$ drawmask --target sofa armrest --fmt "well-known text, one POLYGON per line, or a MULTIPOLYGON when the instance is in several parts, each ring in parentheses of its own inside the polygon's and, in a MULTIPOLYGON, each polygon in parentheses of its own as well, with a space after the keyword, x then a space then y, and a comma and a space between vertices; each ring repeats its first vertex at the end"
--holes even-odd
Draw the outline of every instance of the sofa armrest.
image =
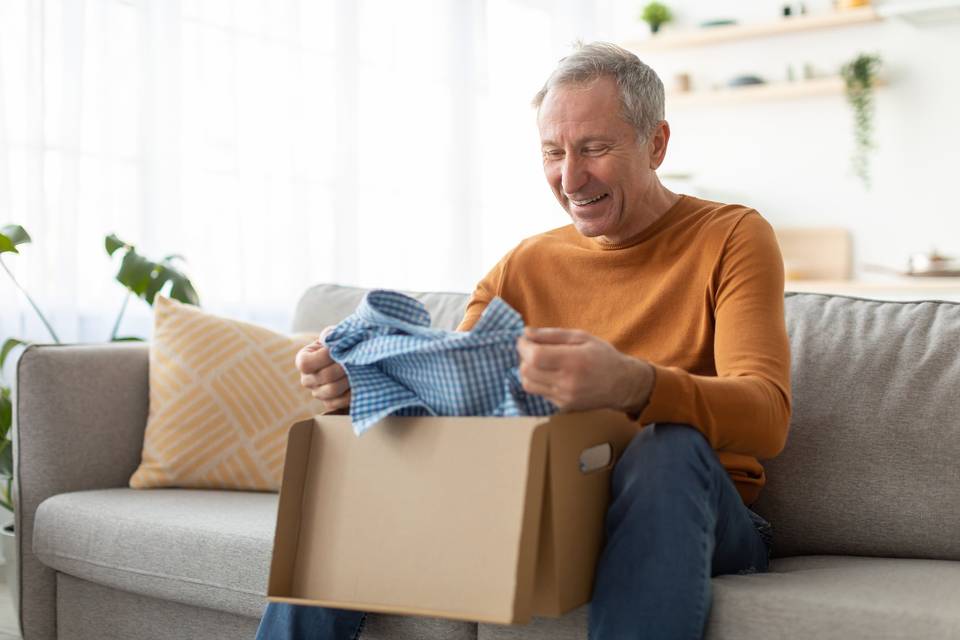
POLYGON ((15 388, 14 446, 15 476, 14 488, 15 518, 20 564, 20 622, 25 640, 54 640, 56 636, 56 592, 54 571, 41 564, 34 555, 32 542, 34 518, 38 505, 49 496, 71 491, 127 486, 129 478, 139 464, 148 411, 149 389, 148 379, 149 349, 144 343, 119 343, 105 345, 32 346, 25 350, 18 361, 15 388))

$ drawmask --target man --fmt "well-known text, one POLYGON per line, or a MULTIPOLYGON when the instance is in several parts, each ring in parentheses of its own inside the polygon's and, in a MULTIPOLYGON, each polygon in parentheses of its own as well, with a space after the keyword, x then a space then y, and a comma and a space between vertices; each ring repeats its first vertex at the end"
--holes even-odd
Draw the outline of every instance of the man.
MULTIPOLYGON (((663 161, 671 133, 663 114, 663 86, 656 74, 632 54, 611 44, 593 43, 564 58, 535 98, 546 179, 573 224, 526 239, 507 254, 477 286, 459 328, 468 331, 492 298, 499 295, 520 312, 529 328, 517 344, 524 389, 548 398, 564 411, 606 408, 623 411, 638 421, 638 433, 614 468, 605 546, 598 563, 588 623, 592 640, 701 638, 709 616, 711 576, 767 570, 770 526, 748 509, 766 480, 759 460, 777 455, 785 443, 790 412, 789 351, 783 316, 783 265, 772 227, 755 210, 674 194, 660 183, 655 172, 663 161)), ((270 604, 261 627, 262 637, 353 638, 362 623, 363 613, 270 604)), ((349 383, 319 341, 297 354, 303 383, 332 410, 349 407, 349 383)))

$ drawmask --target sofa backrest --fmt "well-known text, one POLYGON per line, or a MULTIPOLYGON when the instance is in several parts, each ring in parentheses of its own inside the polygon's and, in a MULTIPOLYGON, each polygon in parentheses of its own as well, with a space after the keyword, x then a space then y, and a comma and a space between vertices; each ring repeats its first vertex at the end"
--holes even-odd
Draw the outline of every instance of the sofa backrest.
POLYGON ((960 304, 945 302, 887 302, 817 294, 788 294, 784 303, 792 353, 793 412, 787 445, 779 457, 765 463, 768 483, 754 509, 774 524, 775 555, 838 554, 930 558, 960 560, 960 304))
MULTIPOLYGON (((786 295, 785 312, 792 353, 793 412, 787 446, 777 458, 764 462, 769 481, 754 509, 774 524, 774 555, 839 554, 931 558, 960 560, 960 418, 960 304, 945 302, 887 302, 828 295, 799 293, 786 295)), ((316 331, 340 321, 355 310, 366 289, 320 284, 307 290, 297 307, 294 331, 316 331)), ((412 293, 427 305, 436 327, 452 329, 458 324, 469 296, 453 293, 412 293)))
MULTIPOLYGON (((309 288, 300 299, 295 312, 292 330, 296 332, 318 332, 327 326, 336 324, 352 313, 357 307, 369 289, 328 284, 321 284, 309 288)), ((404 292, 424 303, 431 315, 432 325, 437 328, 454 330, 462 318, 469 296, 463 293, 417 292, 404 292)))

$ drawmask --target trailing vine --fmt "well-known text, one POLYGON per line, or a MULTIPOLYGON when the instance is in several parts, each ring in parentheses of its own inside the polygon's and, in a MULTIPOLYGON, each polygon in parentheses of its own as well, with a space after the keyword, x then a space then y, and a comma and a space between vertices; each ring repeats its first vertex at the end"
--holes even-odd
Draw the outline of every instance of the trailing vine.
POLYGON ((841 74, 846 84, 846 96, 853 109, 854 115, 854 149, 851 161, 853 173, 863 182, 865 187, 870 188, 869 153, 876 148, 873 138, 874 124, 874 96, 873 91, 878 70, 882 62, 878 54, 861 54, 842 67, 841 74))

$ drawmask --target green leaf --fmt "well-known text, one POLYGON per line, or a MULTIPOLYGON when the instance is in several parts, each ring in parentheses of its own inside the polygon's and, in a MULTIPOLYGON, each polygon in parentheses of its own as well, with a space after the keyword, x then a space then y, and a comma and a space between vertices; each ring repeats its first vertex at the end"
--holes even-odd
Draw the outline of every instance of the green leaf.
POLYGON ((133 249, 133 247, 127 243, 121 240, 114 234, 111 234, 105 237, 105 246, 107 253, 111 256, 118 250, 122 248, 128 248, 133 249))
POLYGON ((0 506, 1 506, 11 512, 14 512, 14 508, 12 502, 12 484, 13 480, 12 475, 8 477, 2 492, 2 496, 0 496, 0 506))
POLYGON ((0 477, 8 477, 12 475, 13 471, 12 441, 5 439, 0 442, 0 477))
POLYGON ((9 338, 4 343, 0 351, 0 370, 2 368, 10 351, 20 345, 24 345, 28 343, 15 338, 9 338))
POLYGON ((6 225, 0 229, 0 254, 9 252, 12 253, 19 253, 15 246, 22 244, 30 243, 31 239, 28 233, 20 225, 6 225))
POLYGON ((135 250, 130 248, 124 257, 122 261, 120 269, 116 277, 117 281, 124 285, 138 296, 142 296, 146 291, 150 281, 151 275, 157 267, 157 264, 137 254, 135 250))
POLYGON ((195 306, 199 306, 199 297, 190 281, 184 276, 178 272, 176 276, 172 278, 174 284, 173 285, 170 292, 170 297, 184 303, 190 304, 195 306))
POLYGON ((170 269, 161 263, 151 278, 147 288, 143 297, 149 305, 153 306, 155 297, 171 279, 173 275, 170 269))
POLYGON ((146 342, 143 338, 132 336, 125 336, 123 337, 116 337, 111 340, 113 342, 146 342))
POLYGON ((0 387, 0 440, 5 440, 12 424, 12 403, 10 397, 10 389, 6 387, 0 387))

